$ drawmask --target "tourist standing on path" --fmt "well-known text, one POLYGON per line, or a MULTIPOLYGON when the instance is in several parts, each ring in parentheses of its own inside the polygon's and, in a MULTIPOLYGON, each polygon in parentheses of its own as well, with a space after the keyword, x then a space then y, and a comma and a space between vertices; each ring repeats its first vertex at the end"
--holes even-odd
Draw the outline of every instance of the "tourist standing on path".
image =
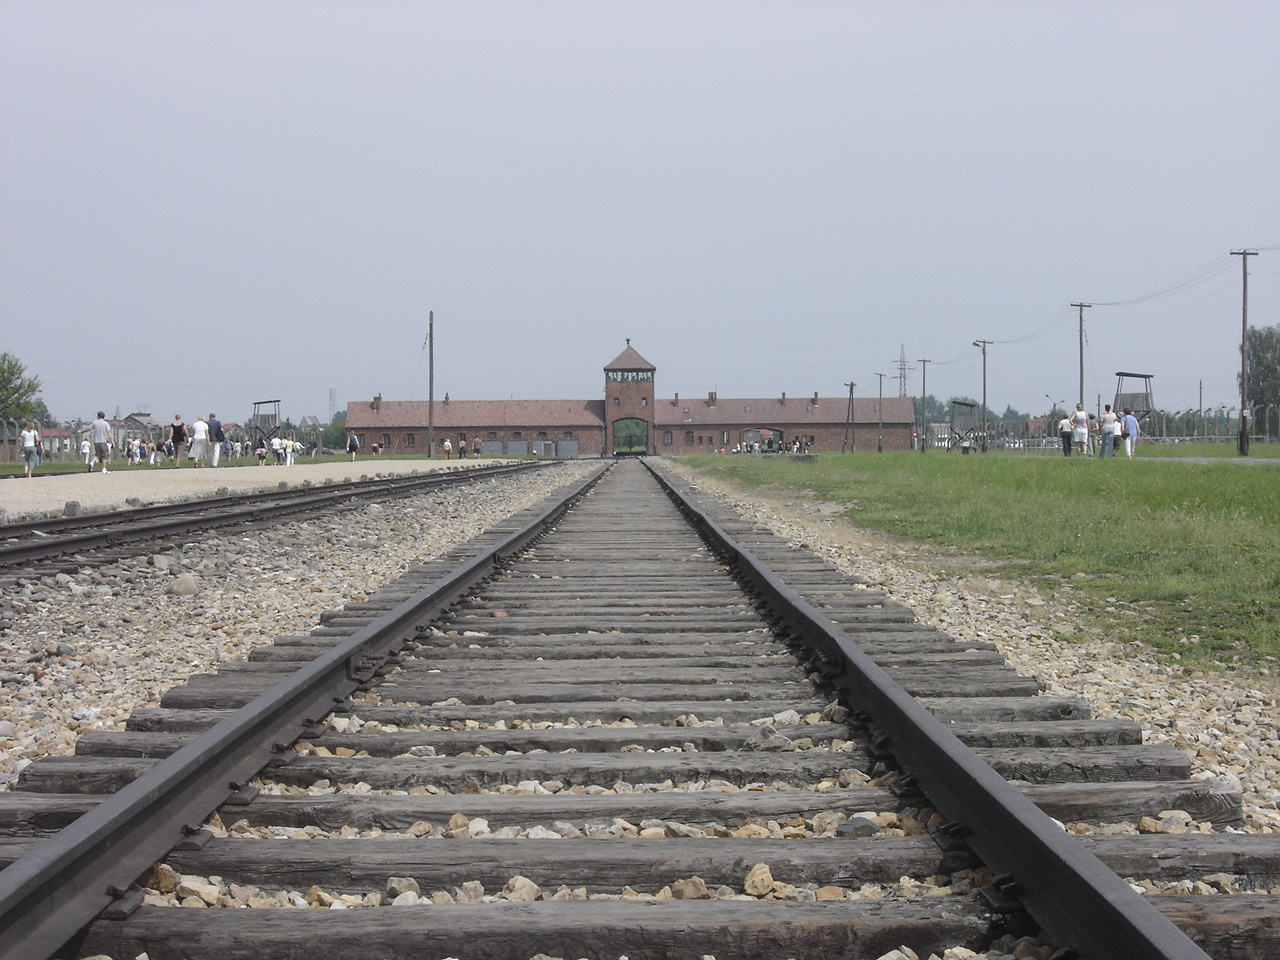
POLYGON ((358 438, 354 432, 349 431, 346 444, 346 448, 352 462, 355 462, 357 452, 359 445, 358 438))
POLYGON ((38 464, 40 458, 41 436, 33 420, 28 420, 25 427, 21 432, 22 455, 26 477, 31 477, 33 468, 38 464))
POLYGON ((1077 403, 1076 410, 1071 416, 1071 421, 1073 429, 1073 438, 1077 454, 1081 456, 1087 456, 1090 426, 1090 416, 1084 409, 1083 403, 1077 403))
POLYGON ((176 413, 170 427, 171 433, 170 440, 175 467, 180 467, 183 457, 185 445, 188 439, 188 434, 185 423, 181 419, 181 415, 176 413))
POLYGON ((105 418, 104 412, 99 411, 96 419, 91 425, 91 436, 95 454, 94 462, 100 462, 102 466, 101 473, 107 473, 107 462, 110 456, 111 438, 111 426, 105 418))
POLYGON ((1072 421, 1069 415, 1064 414, 1058 426, 1064 456, 1071 457, 1073 437, 1073 428, 1072 421))
POLYGON ((211 452, 211 466, 216 468, 226 439, 222 424, 216 417, 216 413, 210 412, 207 423, 212 447, 211 452))
POLYGON ((446 437, 443 441, 442 445, 446 460, 451 459, 452 451, 452 444, 450 439, 446 437))
POLYGON ((1126 458, 1133 458, 1136 441, 1140 435, 1138 422, 1131 409, 1125 407, 1123 414, 1121 435, 1125 444, 1126 458))
POLYGON ((81 457, 86 467, 87 473, 91 468, 93 448, 87 432, 82 437, 80 448, 81 457))
POLYGON ((1114 457, 1114 443, 1119 419, 1108 403, 1100 419, 1100 438, 1099 457, 1114 457))

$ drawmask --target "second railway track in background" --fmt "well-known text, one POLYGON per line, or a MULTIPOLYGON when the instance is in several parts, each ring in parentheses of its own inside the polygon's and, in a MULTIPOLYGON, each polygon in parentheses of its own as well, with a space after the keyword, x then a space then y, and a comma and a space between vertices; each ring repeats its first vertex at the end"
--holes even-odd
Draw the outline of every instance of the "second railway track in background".
MULTIPOLYGON (((153 821, 115 824, 159 848, 108 889, 91 891, 124 919, 97 919, 75 940, 72 955, 175 957, 439 958, 618 957, 874 957, 903 944, 924 956, 954 946, 983 949, 993 936, 1045 929, 1064 957, 1204 957, 1178 926, 1216 957, 1276 956, 1280 906, 1275 897, 1139 897, 1116 875, 1159 880, 1228 872, 1251 886, 1271 886, 1280 875, 1275 839, 1232 834, 1068 837, 1048 821, 1126 822, 1174 808, 1224 828, 1240 822, 1240 796, 1190 776, 1188 758, 1168 748, 1143 746, 1132 723, 1091 719, 1083 702, 1038 696, 1034 679, 1018 676, 989 645, 961 644, 814 558, 701 502, 692 527, 637 460, 619 464, 530 547, 507 546, 508 528, 489 531, 470 548, 497 547, 496 570, 474 586, 461 577, 447 590, 457 602, 401 616, 398 641, 348 654, 346 645, 363 640, 467 552, 408 573, 365 601, 332 613, 315 629, 170 691, 157 709, 137 710, 126 732, 83 734, 74 757, 51 757, 26 767, 15 792, 0 795, 4 863, 30 853, 45 833, 88 811, 105 813, 266 698, 281 677, 336 653, 348 697, 319 681, 301 727, 254 747, 258 759, 208 788, 212 803, 181 794, 153 821), (203 910, 144 904, 130 883, 158 858, 179 875, 220 878, 226 892, 203 910), (264 904, 282 890, 353 901, 351 910, 232 906, 231 886, 256 887, 264 904), (199 831, 206 813, 219 804, 220 829, 199 831), (429 902, 373 907, 396 893, 429 902), (263 830, 312 839, 263 839, 263 830), (752 569, 750 553, 772 568, 752 569)), ((0 875, 0 927, 49 900, 73 899, 36 853, 0 875)), ((93 815, 51 842, 84 859, 129 861, 125 851, 87 837, 93 815)))
POLYGON ((84 562, 85 554, 92 563, 155 548, 157 543, 239 524, 277 521, 372 500, 412 496, 437 488, 480 482, 541 467, 550 461, 520 461, 436 471, 291 486, 285 481, 276 489, 237 493, 221 492, 211 497, 196 497, 178 502, 136 506, 126 509, 67 516, 20 520, 0 525, 0 574, 8 578, 39 576, 84 562))

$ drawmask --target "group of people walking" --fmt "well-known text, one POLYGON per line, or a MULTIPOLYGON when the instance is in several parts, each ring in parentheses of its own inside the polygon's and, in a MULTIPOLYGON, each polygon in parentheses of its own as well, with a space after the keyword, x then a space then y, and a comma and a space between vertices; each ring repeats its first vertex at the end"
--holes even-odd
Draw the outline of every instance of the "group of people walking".
MULTIPOLYGON (((174 467, 182 467, 184 460, 191 460, 195 467, 217 467, 221 458, 257 455, 260 464, 266 464, 269 457, 276 464, 293 464, 297 455, 316 452, 318 445, 314 440, 307 444, 285 437, 261 437, 257 445, 228 440, 221 420, 212 411, 207 417, 199 416, 194 424, 185 423, 180 414, 175 414, 162 439, 153 441, 131 438, 125 444, 123 455, 134 466, 145 462, 157 467, 171 461, 174 467)), ((107 473, 114 446, 114 430, 103 411, 98 411, 96 418, 82 433, 80 445, 80 456, 87 472, 107 473)), ((43 438, 34 421, 28 420, 19 435, 25 476, 30 477, 34 469, 41 465, 45 454, 43 438)))
POLYGON ((1132 458, 1136 442, 1140 435, 1138 421, 1130 408, 1124 408, 1122 414, 1116 414, 1109 403, 1105 407, 1102 416, 1096 419, 1084 409, 1083 403, 1077 403, 1075 411, 1064 416, 1059 425, 1064 456, 1071 457, 1073 448, 1077 456, 1090 456, 1090 437, 1095 431, 1098 435, 1098 457, 1112 457, 1116 455, 1117 441, 1122 443, 1127 458, 1132 458))
POLYGON ((185 456, 193 461, 195 467, 211 466, 216 468, 227 443, 222 422, 211 412, 207 419, 202 416, 189 428, 178 413, 174 415, 174 419, 169 426, 169 436, 162 454, 158 449, 152 451, 149 461, 154 465, 169 456, 173 459, 175 467, 180 467, 185 456))

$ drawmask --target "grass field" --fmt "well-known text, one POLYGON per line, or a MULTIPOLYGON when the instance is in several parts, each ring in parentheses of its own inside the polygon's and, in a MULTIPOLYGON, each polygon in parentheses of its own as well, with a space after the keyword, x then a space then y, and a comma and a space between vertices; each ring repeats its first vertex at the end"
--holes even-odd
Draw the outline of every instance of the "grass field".
POLYGON ((1001 562, 997 575, 1058 587, 1069 577, 1073 592, 1114 638, 1146 641, 1165 654, 1178 653, 1184 661, 1258 664, 1280 656, 1280 465, 1216 462, 1207 464, 1149 459, 1092 460, 995 454, 972 456, 931 452, 824 456, 810 464, 763 456, 706 456, 686 458, 694 467, 750 488, 770 487, 805 492, 813 498, 845 505, 844 515, 857 526, 976 553, 1001 562), (1116 601, 1139 616, 1117 617, 1103 609, 1116 601))

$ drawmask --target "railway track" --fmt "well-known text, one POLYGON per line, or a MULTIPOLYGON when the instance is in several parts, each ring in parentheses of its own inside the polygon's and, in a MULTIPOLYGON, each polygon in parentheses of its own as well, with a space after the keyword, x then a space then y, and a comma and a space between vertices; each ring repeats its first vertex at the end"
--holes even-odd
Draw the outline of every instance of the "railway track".
POLYGON ((118 559, 211 530, 299 516, 372 500, 412 496, 429 490, 485 481, 543 467, 548 461, 522 461, 440 472, 380 476, 368 479, 290 487, 283 483, 278 489, 256 492, 229 493, 177 503, 142 505, 123 510, 17 521, 0 525, 0 577, 43 576, 83 562, 82 554, 96 554, 90 562, 118 559))
POLYGON ((1122 822, 1175 809, 1225 829, 1240 821, 1239 796, 1190 775, 1185 755, 1144 744, 1132 723, 1092 720, 1084 703, 1041 696, 988 646, 960 644, 809 556, 702 503, 680 512, 637 461, 621 462, 568 512, 518 518, 324 619, 317 628, 170 691, 158 708, 136 711, 125 731, 82 735, 75 755, 34 762, 0 803, 0 957, 46 956, 100 910, 122 919, 96 919, 72 939, 65 956, 164 957, 674 957, 876 957, 902 944, 922 955, 1045 931, 1056 957, 1265 957, 1280 954, 1275 897, 1139 897, 1119 876, 1157 881, 1228 873, 1249 888, 1280 882, 1280 850, 1271 838, 1229 834, 1067 837, 1052 821, 1122 822))

